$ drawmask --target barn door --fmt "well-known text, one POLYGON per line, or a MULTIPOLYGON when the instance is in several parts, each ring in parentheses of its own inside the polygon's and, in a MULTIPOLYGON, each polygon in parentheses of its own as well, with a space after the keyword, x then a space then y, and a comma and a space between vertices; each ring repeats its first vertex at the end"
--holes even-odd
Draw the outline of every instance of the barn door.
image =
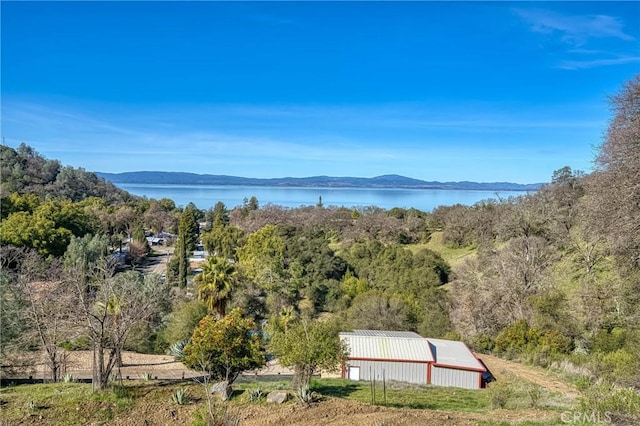
POLYGON ((360 367, 358 366, 351 366, 350 365, 348 375, 349 373, 349 379, 352 380, 359 381, 360 379, 360 367))

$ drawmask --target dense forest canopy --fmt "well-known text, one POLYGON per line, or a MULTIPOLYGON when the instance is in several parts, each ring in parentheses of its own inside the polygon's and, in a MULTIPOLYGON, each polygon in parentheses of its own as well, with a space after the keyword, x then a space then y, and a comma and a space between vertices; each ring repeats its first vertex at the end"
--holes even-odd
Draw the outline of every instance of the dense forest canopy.
MULTIPOLYGON (((469 206, 441 206, 430 212, 408 209, 302 207, 293 209, 270 205, 261 207, 255 197, 230 211, 221 202, 204 212, 191 205, 178 209, 172 201, 134 197, 82 169, 74 169, 46 159, 24 144, 17 149, 1 146, 2 168, 0 242, 2 246, 2 355, 12 347, 39 347, 32 341, 16 345, 38 321, 13 321, 28 316, 30 293, 25 277, 33 281, 59 282, 72 298, 88 297, 80 289, 120 286, 132 298, 136 288, 111 279, 99 261, 128 243, 130 256, 142 259, 150 250, 144 236, 166 232, 175 251, 166 271, 169 306, 156 299, 148 307, 149 317, 131 320, 132 332, 111 343, 117 347, 161 352, 187 338, 205 313, 223 315, 225 309, 239 308, 258 325, 267 320, 286 325, 289 318, 300 316, 311 319, 329 316, 340 320, 341 327, 416 331, 426 336, 460 338, 479 351, 489 351, 546 365, 562 360, 586 368, 593 376, 640 389, 640 312, 637 308, 640 302, 640 76, 635 76, 611 99, 612 119, 595 160, 597 167, 590 175, 566 166, 554 172, 549 183, 535 192, 508 199, 488 200, 469 206), (215 257, 194 280, 188 258, 198 241, 215 257)), ((82 346, 96 337, 91 328, 72 333, 52 345, 82 346)), ((104 322, 112 316, 114 307, 104 308, 104 322)), ((145 288, 161 289, 159 282, 147 282, 145 288)), ((125 282, 144 282, 130 275, 125 282)))

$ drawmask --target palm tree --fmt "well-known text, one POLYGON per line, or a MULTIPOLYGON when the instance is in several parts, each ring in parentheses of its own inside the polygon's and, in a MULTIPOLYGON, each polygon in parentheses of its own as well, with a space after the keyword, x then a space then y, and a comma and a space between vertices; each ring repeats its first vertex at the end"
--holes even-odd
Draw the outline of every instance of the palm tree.
POLYGON ((231 296, 236 279, 237 271, 233 263, 222 257, 217 256, 213 256, 208 258, 203 268, 203 272, 195 276, 194 280, 198 287, 198 295, 199 299, 205 302, 210 314, 215 314, 218 320, 225 316, 227 303, 231 296))

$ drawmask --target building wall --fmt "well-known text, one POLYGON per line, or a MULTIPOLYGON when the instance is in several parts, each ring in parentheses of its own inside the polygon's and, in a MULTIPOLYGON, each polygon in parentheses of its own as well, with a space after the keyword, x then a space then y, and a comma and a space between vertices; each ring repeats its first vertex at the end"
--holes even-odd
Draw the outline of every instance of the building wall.
POLYGON ((427 384, 427 363, 402 362, 386 361, 354 360, 348 360, 345 364, 345 377, 348 378, 349 376, 348 368, 352 366, 356 367, 360 367, 360 380, 370 381, 374 379, 377 381, 383 381, 383 369, 386 382, 392 380, 418 384, 427 384))
POLYGON ((480 381, 481 373, 475 371, 471 371, 448 368, 438 367, 432 364, 431 369, 431 384, 441 386, 458 387, 468 389, 480 389, 480 381))

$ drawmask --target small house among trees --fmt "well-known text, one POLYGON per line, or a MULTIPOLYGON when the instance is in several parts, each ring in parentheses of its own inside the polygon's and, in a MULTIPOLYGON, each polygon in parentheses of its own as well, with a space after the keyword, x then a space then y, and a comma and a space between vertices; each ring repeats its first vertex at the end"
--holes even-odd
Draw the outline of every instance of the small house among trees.
POLYGON ((349 356, 343 364, 341 376, 353 380, 399 381, 418 384, 427 384, 474 389, 484 388, 491 375, 487 368, 463 342, 450 340, 425 338, 413 332, 369 330, 354 330, 354 332, 340 332, 340 339, 348 346, 349 356))

